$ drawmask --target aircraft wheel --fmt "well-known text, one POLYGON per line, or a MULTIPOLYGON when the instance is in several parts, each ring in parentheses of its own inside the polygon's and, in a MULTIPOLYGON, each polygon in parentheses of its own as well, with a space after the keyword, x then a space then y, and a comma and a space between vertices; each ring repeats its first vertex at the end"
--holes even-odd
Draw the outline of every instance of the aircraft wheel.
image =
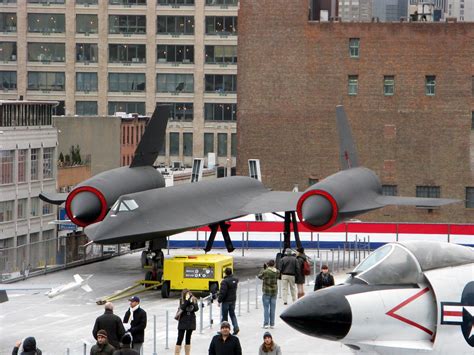
POLYGON ((161 289, 161 294, 162 298, 169 298, 170 292, 170 283, 169 281, 165 281, 162 286, 161 289))
POLYGON ((142 251, 141 256, 141 267, 144 268, 144 267, 149 265, 149 260, 147 256, 147 252, 146 251, 142 251))
POLYGON ((210 284, 209 288, 209 292, 213 295, 217 294, 219 290, 218 284, 214 282, 210 284))

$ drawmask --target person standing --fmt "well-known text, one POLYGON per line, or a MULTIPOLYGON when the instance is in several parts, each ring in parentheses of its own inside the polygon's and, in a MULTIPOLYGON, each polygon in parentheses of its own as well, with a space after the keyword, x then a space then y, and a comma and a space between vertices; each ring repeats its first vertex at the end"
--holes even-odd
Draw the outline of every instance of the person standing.
POLYGON ((321 271, 317 276, 315 282, 314 291, 324 288, 332 286, 335 284, 333 275, 329 274, 329 269, 327 265, 322 265, 321 270, 321 271))
POLYGON ((12 351, 12 355, 42 355, 42 351, 36 346, 36 339, 33 337, 28 337, 24 339, 17 341, 12 351))
POLYGON ((104 306, 105 310, 103 314, 96 319, 92 332, 95 339, 97 340, 97 334, 100 329, 106 330, 108 337, 108 342, 114 347, 118 349, 120 344, 120 340, 125 333, 125 330, 122 321, 119 316, 115 315, 113 312, 114 307, 111 302, 107 302, 104 306))
POLYGON ((196 328, 196 317, 195 313, 199 310, 198 302, 196 298, 188 289, 183 289, 181 295, 179 304, 179 308, 182 312, 179 318, 178 327, 178 336, 175 349, 175 355, 180 354, 183 339, 186 334, 185 343, 185 355, 191 355, 191 339, 192 333, 196 328))
POLYGON ((264 321, 263 328, 269 328, 267 327, 273 328, 275 324, 275 319, 276 303, 278 291, 278 284, 277 284, 280 272, 275 268, 275 261, 270 259, 266 265, 265 263, 263 270, 262 269, 258 275, 259 279, 263 280, 262 287, 262 300, 264 312, 264 321))
POLYGON ((281 351, 280 346, 273 342, 272 336, 270 332, 269 333, 268 331, 264 333, 263 338, 264 339, 263 343, 259 348, 259 355, 282 355, 281 351))
POLYGON ((225 268, 225 276, 221 283, 220 287, 220 291, 218 297, 218 302, 221 307, 221 322, 228 321, 228 316, 230 316, 234 330, 233 334, 236 335, 239 333, 239 328, 237 320, 235 313, 235 309, 236 295, 238 284, 238 279, 233 276, 231 268, 225 268))
POLYGON ((242 351, 240 343, 239 338, 231 334, 230 333, 230 324, 226 321, 222 321, 220 328, 220 333, 214 336, 210 344, 209 351, 208 350, 209 355, 242 355, 242 351))
POLYGON ((304 269, 308 259, 304 252, 304 247, 299 247, 301 248, 297 248, 296 261, 296 266, 295 281, 297 288, 297 295, 298 299, 304 296, 305 273, 304 269))
POLYGON ((108 335, 106 331, 101 329, 97 333, 97 343, 93 346, 92 347, 90 351, 90 355, 113 355, 115 349, 112 345, 108 343, 108 335))
POLYGON ((281 270, 280 268, 282 287, 283 299, 284 305, 287 305, 288 299, 288 292, 290 292, 293 302, 297 301, 296 300, 296 288, 295 284, 296 264, 296 257, 292 254, 292 250, 288 248, 285 252, 285 256, 281 259, 281 270))
POLYGON ((113 354, 114 355, 139 355, 141 354, 137 351, 131 348, 132 339, 130 333, 125 333, 122 337, 120 341, 121 345, 119 350, 115 350, 113 354))
POLYGON ((130 307, 125 314, 123 321, 125 330, 131 333, 133 343, 132 348, 140 352, 144 341, 144 334, 147 323, 147 315, 145 311, 140 307, 140 300, 138 296, 134 296, 129 299, 130 307))

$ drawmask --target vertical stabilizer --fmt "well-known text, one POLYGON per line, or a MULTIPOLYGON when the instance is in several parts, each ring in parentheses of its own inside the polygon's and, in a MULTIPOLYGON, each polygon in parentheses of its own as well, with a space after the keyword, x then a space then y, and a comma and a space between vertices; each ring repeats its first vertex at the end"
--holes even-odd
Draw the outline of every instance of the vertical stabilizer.
POLYGON ((336 107, 336 113, 338 133, 339 133, 340 159, 341 169, 344 170, 360 166, 359 165, 358 158, 353 139, 352 132, 343 107, 341 104, 336 107))
POLYGON ((133 160, 129 168, 144 166, 152 166, 154 163, 164 143, 165 139, 167 123, 169 115, 170 107, 169 105, 157 105, 149 123, 148 124, 145 131, 135 152, 133 160))

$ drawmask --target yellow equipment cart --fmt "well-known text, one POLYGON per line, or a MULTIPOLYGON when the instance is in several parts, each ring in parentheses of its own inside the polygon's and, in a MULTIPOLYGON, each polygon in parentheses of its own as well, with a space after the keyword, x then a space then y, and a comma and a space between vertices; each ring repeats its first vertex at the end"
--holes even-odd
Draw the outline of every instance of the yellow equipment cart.
POLYGON ((194 291, 207 291, 213 293, 218 293, 220 282, 225 277, 224 270, 229 267, 233 269, 233 259, 231 256, 215 254, 206 254, 202 255, 176 256, 164 260, 164 271, 162 281, 161 293, 163 298, 168 298, 171 291, 180 291, 184 289, 188 289, 194 291))

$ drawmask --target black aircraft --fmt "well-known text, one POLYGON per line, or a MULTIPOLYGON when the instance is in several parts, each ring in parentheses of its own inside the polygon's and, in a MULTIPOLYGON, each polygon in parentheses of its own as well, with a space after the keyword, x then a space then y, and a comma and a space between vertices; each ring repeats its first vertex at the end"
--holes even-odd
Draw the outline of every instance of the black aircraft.
MULTIPOLYGON (((389 205, 410 205, 434 207, 455 202, 457 200, 390 196, 383 196, 381 182, 372 170, 359 166, 350 128, 342 106, 338 106, 336 110, 337 122, 340 138, 340 162, 343 170, 315 184, 302 193, 294 192, 270 191, 260 182, 249 177, 237 176, 164 188, 145 187, 134 182, 135 191, 123 191, 129 180, 121 180, 121 171, 138 169, 133 165, 129 168, 117 168, 116 179, 107 181, 100 179, 101 186, 106 186, 115 193, 104 203, 99 203, 100 199, 92 193, 91 199, 97 198, 95 213, 100 212, 99 218, 94 214, 86 220, 93 223, 84 228, 86 235, 94 242, 104 244, 142 242, 150 240, 163 240, 168 236, 206 225, 210 226, 211 232, 205 251, 210 250, 217 231, 221 229, 228 250, 233 251, 226 221, 245 215, 269 212, 285 211, 284 236, 284 247, 290 247, 290 231, 292 223, 297 246, 301 245, 298 236, 296 213, 303 224, 311 230, 320 231, 327 229, 338 223, 369 211, 389 205), (111 200, 118 197, 117 201, 100 222, 111 200)), ((156 155, 145 160, 149 171, 156 155)), ((82 183, 75 191, 82 188, 86 193, 88 184, 82 183)), ((161 187, 161 176, 154 172, 154 176, 159 176, 156 187, 161 187)), ((149 125, 158 125, 154 122, 160 118, 154 117, 149 125)), ((76 209, 81 210, 87 206, 78 205, 76 209)), ((69 212, 73 209, 69 202, 69 212)), ((161 116, 155 112, 154 116, 161 116)))

